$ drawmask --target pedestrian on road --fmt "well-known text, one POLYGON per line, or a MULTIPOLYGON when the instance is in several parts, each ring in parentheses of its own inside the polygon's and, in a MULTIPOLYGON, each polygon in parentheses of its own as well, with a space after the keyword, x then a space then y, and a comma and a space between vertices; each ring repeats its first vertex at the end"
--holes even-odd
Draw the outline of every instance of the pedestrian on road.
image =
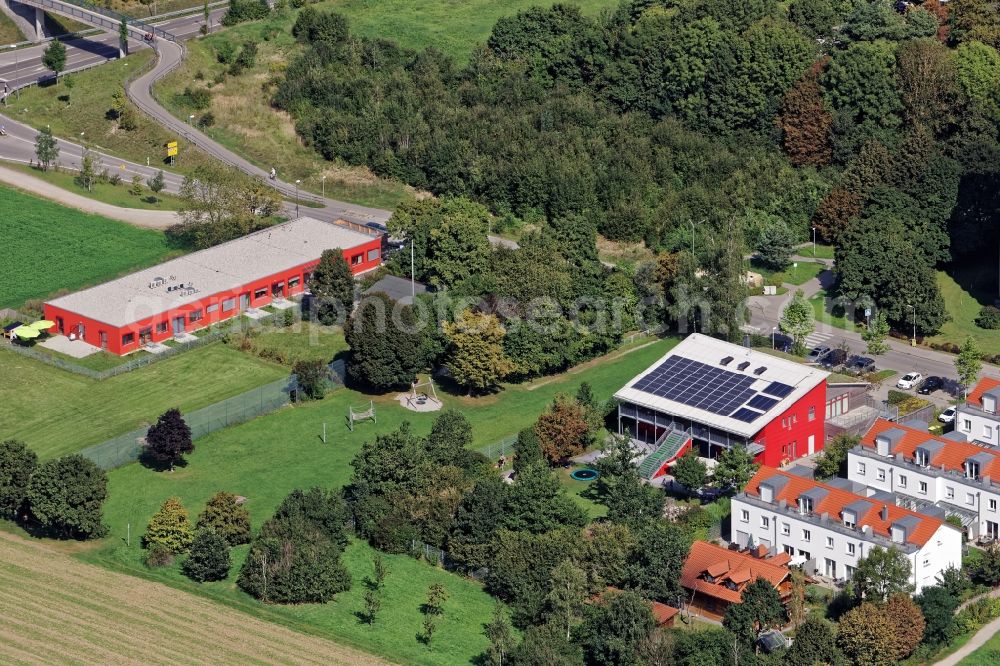
POLYGON ((269 179, 274 180, 276 179, 276 171, 274 167, 272 167, 270 171, 269 179))

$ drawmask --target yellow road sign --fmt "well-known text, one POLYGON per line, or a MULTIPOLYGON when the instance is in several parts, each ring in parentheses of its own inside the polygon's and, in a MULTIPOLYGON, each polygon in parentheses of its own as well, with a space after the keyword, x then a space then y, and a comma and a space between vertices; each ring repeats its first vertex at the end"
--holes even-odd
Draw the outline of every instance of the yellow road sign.
POLYGON ((176 156, 178 153, 178 149, 175 144, 174 146, 168 146, 167 151, 167 156, 169 157, 176 156))
POLYGON ((166 144, 166 146, 169 150, 171 148, 176 149, 178 145, 178 141, 171 141, 166 144))

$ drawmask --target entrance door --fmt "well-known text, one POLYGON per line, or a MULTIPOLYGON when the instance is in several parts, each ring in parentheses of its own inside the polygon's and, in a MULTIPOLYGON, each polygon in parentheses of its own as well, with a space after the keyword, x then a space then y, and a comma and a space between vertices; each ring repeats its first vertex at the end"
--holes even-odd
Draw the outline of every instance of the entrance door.
POLYGON ((284 295, 284 282, 277 282, 272 284, 271 290, 273 298, 282 298, 284 295))
POLYGON ((82 341, 85 337, 85 328, 84 324, 80 323, 78 325, 77 338, 82 341))
POLYGON ((152 332, 152 328, 142 329, 139 333, 139 341, 141 346, 145 346, 151 342, 152 332))
POLYGON ((808 448, 808 455, 812 456, 815 452, 815 439, 814 435, 809 435, 807 444, 808 448))
POLYGON ((250 306, 250 293, 245 293, 240 295, 240 311, 247 310, 250 306))
POLYGON ((836 571, 836 562, 826 557, 825 562, 825 575, 830 578, 835 579, 837 578, 836 571))
POLYGON ((100 339, 100 345, 101 349, 107 349, 108 343, 107 333, 104 331, 100 331, 99 335, 100 339))
POLYGON ((65 333, 64 328, 64 321, 62 317, 56 317, 57 329, 58 333, 63 334, 65 333))
POLYGON ((173 335, 178 336, 184 333, 185 321, 185 316, 181 316, 173 318, 173 335))
POLYGON ((991 539, 996 540, 1000 539, 1000 525, 996 522, 990 521, 986 521, 986 528, 987 536, 991 539))

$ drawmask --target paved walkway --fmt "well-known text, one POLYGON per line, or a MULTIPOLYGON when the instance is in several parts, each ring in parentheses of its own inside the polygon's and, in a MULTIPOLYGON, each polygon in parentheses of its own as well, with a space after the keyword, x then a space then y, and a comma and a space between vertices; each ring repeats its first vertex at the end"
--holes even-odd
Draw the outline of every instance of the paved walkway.
POLYGON ((155 211, 120 207, 104 203, 64 189, 34 176, 2 166, 0 166, 0 181, 31 193, 83 211, 122 221, 140 227, 163 229, 179 222, 180 218, 175 211, 155 211))
POLYGON ((975 651, 982 646, 996 634, 1000 632, 1000 617, 984 626, 964 645, 955 652, 941 660, 935 662, 935 666, 955 666, 975 651))

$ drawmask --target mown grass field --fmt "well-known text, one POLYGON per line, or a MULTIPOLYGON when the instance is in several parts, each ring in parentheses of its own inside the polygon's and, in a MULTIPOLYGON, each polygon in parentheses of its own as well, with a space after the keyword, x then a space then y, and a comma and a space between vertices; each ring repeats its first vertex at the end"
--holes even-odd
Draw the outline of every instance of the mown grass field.
POLYGON ((766 268, 758 260, 751 260, 750 270, 760 273, 763 277, 766 284, 779 286, 785 283, 800 285, 815 277, 826 268, 823 264, 810 261, 800 261, 794 262, 785 269, 780 271, 776 271, 766 268))
POLYGON ((995 263, 985 263, 977 265, 973 263, 951 267, 949 272, 937 271, 937 282, 943 296, 949 319, 942 327, 938 335, 927 339, 933 342, 949 342, 960 345, 970 336, 976 339, 984 353, 991 355, 1000 354, 1000 330, 987 330, 976 326, 975 321, 983 305, 992 304, 997 295, 997 276, 995 263))
POLYGON ((959 666, 994 666, 1000 662, 1000 632, 992 636, 985 644, 963 659, 959 662, 959 666))
MULTIPOLYGON (((109 498, 104 511, 112 535, 90 558, 107 566, 193 589, 174 568, 150 571, 141 564, 142 552, 135 537, 166 498, 177 495, 194 516, 202 510, 209 496, 222 489, 245 496, 256 529, 290 490, 315 486, 341 488, 351 477, 350 462, 363 443, 410 420, 416 433, 427 433, 436 414, 417 414, 401 408, 392 395, 376 396, 377 423, 360 422, 352 433, 344 423, 348 407, 366 405, 371 397, 343 388, 321 401, 302 404, 199 439, 187 465, 171 473, 160 473, 135 464, 109 471, 109 498), (131 548, 124 543, 130 524, 133 536, 131 548), (320 440, 324 421, 327 425, 327 444, 320 440)), ((197 589, 214 598, 322 635, 409 663, 436 664, 466 664, 486 647, 481 625, 488 620, 493 602, 475 584, 405 557, 391 558, 389 583, 393 588, 383 605, 386 621, 371 629, 360 623, 354 615, 361 607, 363 590, 357 588, 337 602, 320 606, 264 607, 234 589, 232 579, 197 589), (446 610, 444 622, 430 649, 414 640, 421 619, 415 609, 424 598, 427 585, 436 580, 444 582, 452 594, 454 614, 446 610)), ((558 392, 573 393, 582 381, 590 382, 597 397, 605 398, 674 345, 674 340, 661 340, 582 365, 569 372, 532 383, 507 387, 496 395, 475 399, 441 393, 447 407, 460 407, 472 423, 475 447, 490 443, 531 424, 558 392)), ((371 570, 371 550, 357 542, 347 550, 346 560, 359 586, 361 578, 371 570)), ((573 481, 572 495, 591 512, 599 510, 578 494, 587 486, 573 481)), ((246 547, 236 551, 237 559, 245 557, 246 547)))
POLYGON ((0 185, 0 217, 3 221, 3 251, 0 255, 0 307, 16 307, 29 299, 44 298, 59 290, 76 290, 158 262, 172 253, 161 232, 133 227, 124 223, 82 212, 0 185))
POLYGON ((153 582, 122 575, 77 560, 42 543, 0 531, 0 652, 5 663, 43 664, 50 663, 166 663, 315 664, 372 665, 386 663, 376 657, 217 605, 203 598, 153 582))
POLYGON ((245 354, 217 342, 100 382, 70 373, 0 348, 0 439, 19 438, 45 458, 74 452, 154 421, 166 409, 178 407, 185 411, 199 408, 286 376, 289 369, 245 354))

